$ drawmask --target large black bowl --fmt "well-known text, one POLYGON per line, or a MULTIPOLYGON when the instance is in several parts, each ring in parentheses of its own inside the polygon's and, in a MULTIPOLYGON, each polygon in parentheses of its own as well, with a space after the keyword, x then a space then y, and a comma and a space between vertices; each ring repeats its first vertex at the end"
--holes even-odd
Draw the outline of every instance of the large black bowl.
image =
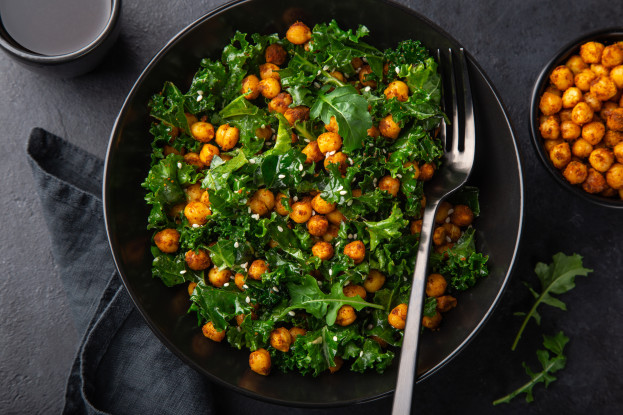
MULTIPOLYGON (((390 394, 394 389, 398 361, 382 375, 374 373, 358 374, 343 370, 334 375, 325 375, 315 378, 276 372, 265 378, 255 374, 248 369, 248 352, 235 350, 226 344, 213 343, 203 338, 197 326, 195 315, 185 314, 189 304, 186 287, 168 288, 151 276, 150 233, 145 228, 148 210, 143 200, 144 192, 140 185, 149 169, 151 137, 148 132, 150 124, 147 103, 151 95, 161 90, 164 81, 172 81, 183 89, 187 87, 202 57, 218 55, 235 31, 284 34, 287 27, 298 18, 310 25, 336 18, 344 28, 365 24, 372 32, 371 42, 380 48, 394 46, 399 40, 417 38, 431 49, 461 46, 455 40, 424 18, 398 5, 371 0, 332 2, 317 0, 257 0, 225 5, 203 17, 176 36, 151 62, 135 84, 120 113, 111 136, 106 163, 104 194, 106 225, 112 252, 122 278, 137 307, 160 340, 185 362, 212 379, 248 395, 281 404, 304 406, 334 406, 371 400, 390 394)), ((477 155, 471 183, 481 189, 481 216, 476 223, 478 248, 489 255, 490 276, 459 297, 459 306, 447 314, 442 330, 435 333, 426 332, 422 340, 418 365, 419 380, 430 376, 451 359, 470 340, 492 311, 504 290, 516 253, 522 224, 523 192, 520 164, 512 130, 502 104, 480 68, 470 59, 469 70, 472 82, 477 124, 477 155)))

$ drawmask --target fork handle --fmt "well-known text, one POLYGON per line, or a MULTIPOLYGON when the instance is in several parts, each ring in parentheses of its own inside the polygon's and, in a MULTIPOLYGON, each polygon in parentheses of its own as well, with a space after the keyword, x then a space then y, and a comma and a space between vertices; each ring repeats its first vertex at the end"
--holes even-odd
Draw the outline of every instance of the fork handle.
POLYGON ((432 237, 434 222, 439 200, 429 200, 424 212, 415 269, 413 277, 402 347, 396 387, 393 403, 392 415, 406 415, 410 414, 414 382, 417 376, 416 371, 417 355, 422 315, 428 260, 432 237))

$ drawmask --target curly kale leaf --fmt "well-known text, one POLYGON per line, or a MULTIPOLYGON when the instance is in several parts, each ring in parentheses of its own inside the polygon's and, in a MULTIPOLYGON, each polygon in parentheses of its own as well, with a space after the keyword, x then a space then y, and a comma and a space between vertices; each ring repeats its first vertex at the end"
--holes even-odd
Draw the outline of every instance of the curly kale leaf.
POLYGON ((374 251, 380 242, 394 239, 402 235, 403 230, 405 229, 409 222, 403 216, 401 209, 395 204, 389 217, 383 220, 376 222, 364 222, 370 235, 370 251, 374 251))
POLYGON ((201 273, 186 269, 186 263, 183 254, 174 255, 161 252, 157 247, 153 246, 152 245, 151 252, 154 258, 152 265, 152 276, 160 278, 166 286, 170 287, 176 285, 181 284, 187 281, 199 282, 202 278, 201 273))
POLYGON ((231 320, 238 314, 250 314, 253 308, 246 300, 247 294, 238 290, 235 286, 216 288, 210 285, 206 285, 203 281, 199 281, 191 297, 192 305, 190 310, 196 311, 202 320, 212 322, 217 330, 223 330, 227 328, 231 320))
POLYGON ((383 373, 392 362, 395 354, 390 350, 383 351, 380 345, 374 339, 366 339, 363 344, 359 357, 355 360, 351 366, 351 370, 362 373, 370 369, 374 369, 379 373, 383 373))
POLYGON ((185 115, 185 97, 177 87, 172 82, 165 82, 162 92, 153 96, 148 104, 150 109, 150 115, 167 125, 176 127, 186 134, 190 136, 190 130, 188 122, 185 115))
POLYGON ((403 40, 393 49, 388 49, 384 52, 385 60, 389 62, 389 67, 388 76, 392 76, 395 77, 395 74, 400 71, 402 65, 416 65, 425 62, 430 56, 426 48, 422 45, 420 41, 414 40, 403 40))

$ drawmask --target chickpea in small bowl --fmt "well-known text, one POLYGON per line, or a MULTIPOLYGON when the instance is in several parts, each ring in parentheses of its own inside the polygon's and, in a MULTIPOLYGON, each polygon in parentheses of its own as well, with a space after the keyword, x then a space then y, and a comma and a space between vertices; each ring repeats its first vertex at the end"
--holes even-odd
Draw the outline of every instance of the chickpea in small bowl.
POLYGON ((531 107, 531 131, 534 144, 541 159, 548 170, 562 186, 583 198, 599 205, 623 209, 623 31, 609 30, 582 37, 566 46, 544 67, 533 89, 531 107))

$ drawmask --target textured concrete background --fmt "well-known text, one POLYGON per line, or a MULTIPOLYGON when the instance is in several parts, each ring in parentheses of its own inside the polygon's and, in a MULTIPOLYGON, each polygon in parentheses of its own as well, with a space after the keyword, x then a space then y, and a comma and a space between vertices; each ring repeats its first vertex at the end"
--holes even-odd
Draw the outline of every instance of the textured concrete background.
MULTIPOLYGON (((523 240, 513 278, 499 308, 479 336, 448 366, 416 390, 421 412, 454 413, 543 413, 556 410, 571 413, 620 413, 623 409, 623 359, 621 355, 623 302, 623 214, 573 199, 554 182, 537 159, 530 142, 528 127, 529 93, 541 67, 564 44, 587 32, 621 24, 621 8, 610 0, 568 1, 562 5, 555 0, 469 1, 418 1, 399 1, 426 16, 454 36, 475 57, 498 90, 514 125, 523 163, 527 203, 523 240), (519 322, 511 313, 528 308, 532 300, 521 280, 535 281, 533 270, 536 261, 548 261, 558 251, 583 254, 586 265, 596 271, 587 279, 578 279, 576 290, 564 296, 570 311, 543 309, 544 320, 542 330, 531 324, 525 334, 520 352, 510 353, 509 347, 519 322), (568 348, 569 364, 547 391, 538 386, 535 404, 527 405, 520 397, 511 405, 493 408, 489 403, 527 380, 520 365, 522 359, 537 367, 534 351, 540 344, 539 332, 550 333, 562 328, 572 338, 568 348)), ((96 71, 73 80, 52 79, 23 70, 5 55, 0 53, 0 174, 2 186, 0 194, 0 375, 0 414, 55 413, 62 408, 64 385, 78 339, 50 253, 50 242, 23 149, 30 130, 37 125, 65 138, 99 156, 104 157, 110 130, 127 92, 144 66, 171 36, 222 1, 176 2, 153 0, 149 2, 123 2, 120 39, 112 52, 96 71)), ((361 413, 388 410, 388 400, 361 407, 361 413)), ((236 412, 246 411, 253 403, 241 398, 236 412)), ((285 408, 272 407, 272 413, 293 413, 285 408)))

